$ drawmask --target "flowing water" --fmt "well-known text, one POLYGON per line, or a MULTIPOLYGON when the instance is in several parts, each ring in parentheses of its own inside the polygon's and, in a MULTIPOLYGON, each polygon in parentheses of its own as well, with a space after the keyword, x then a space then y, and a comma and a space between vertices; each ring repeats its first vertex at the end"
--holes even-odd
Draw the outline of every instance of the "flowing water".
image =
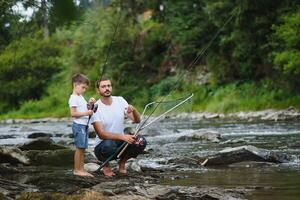
MULTIPOLYGON (((276 122, 251 122, 228 120, 183 120, 165 119, 144 130, 149 144, 147 148, 151 150, 149 155, 140 157, 139 163, 150 166, 153 168, 172 169, 172 164, 168 164, 168 160, 176 158, 189 157, 196 155, 204 156, 216 152, 225 148, 246 145, 251 145, 291 155, 293 158, 291 162, 282 164, 277 164, 250 162, 239 163, 227 166, 208 168, 204 167, 186 166, 169 170, 170 177, 161 179, 161 184, 188 186, 219 187, 231 189, 232 188, 241 188, 249 191, 247 198, 252 199, 267 200, 272 199, 300 199, 300 121, 276 122), (203 132, 212 131, 220 133, 223 139, 221 143, 215 143, 196 141, 181 142, 176 140, 181 136, 189 134, 195 131, 203 132), (237 141, 227 143, 223 141, 237 141)), ((0 145, 16 145, 31 140, 27 138, 30 133, 37 132, 42 132, 49 133, 53 135, 52 139, 57 142, 61 141, 72 142, 70 123, 62 122, 51 123, 19 124, 0 125, 0 145)), ((92 149, 94 144, 94 139, 90 139, 89 144, 92 149)))

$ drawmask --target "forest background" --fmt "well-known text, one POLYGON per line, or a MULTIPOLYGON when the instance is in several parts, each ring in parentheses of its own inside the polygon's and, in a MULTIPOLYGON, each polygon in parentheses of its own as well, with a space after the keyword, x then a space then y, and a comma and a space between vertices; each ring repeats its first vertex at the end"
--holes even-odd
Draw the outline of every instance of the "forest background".
POLYGON ((21 118, 62 117, 69 116, 68 99, 72 91, 71 78, 76 72, 88 75, 91 83, 85 97, 98 96, 95 90, 94 83, 99 77, 105 65, 105 75, 112 78, 115 95, 122 96, 141 110, 144 105, 169 93, 180 80, 178 85, 168 98, 173 99, 184 96, 189 93, 194 93, 192 111, 205 111, 223 113, 242 111, 253 111, 272 108, 283 109, 291 106, 300 109, 300 0, 176 0, 155 0, 151 1, 133 0, 116 1, 98 0, 1 0, 0 6, 0 118, 21 118), (23 15, 21 11, 32 10, 32 15, 23 15), (199 60, 195 63, 192 62, 200 54, 199 60), (208 49, 203 54, 203 50, 209 45, 208 49))

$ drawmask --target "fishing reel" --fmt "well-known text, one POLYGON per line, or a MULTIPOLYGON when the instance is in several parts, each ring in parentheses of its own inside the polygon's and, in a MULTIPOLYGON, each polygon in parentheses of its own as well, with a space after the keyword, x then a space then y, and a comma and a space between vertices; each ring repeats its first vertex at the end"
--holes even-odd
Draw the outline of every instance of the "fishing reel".
POLYGON ((87 104, 87 109, 89 110, 93 110, 94 114, 96 112, 98 108, 98 104, 92 103, 94 102, 90 102, 88 103, 87 104))

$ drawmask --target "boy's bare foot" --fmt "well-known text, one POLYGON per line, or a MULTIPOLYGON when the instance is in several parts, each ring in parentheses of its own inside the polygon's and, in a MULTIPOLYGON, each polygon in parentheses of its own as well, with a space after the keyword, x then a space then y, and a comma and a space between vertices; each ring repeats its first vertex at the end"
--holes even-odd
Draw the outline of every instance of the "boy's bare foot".
POLYGON ((110 177, 111 177, 115 176, 115 173, 111 170, 110 166, 104 166, 103 168, 103 172, 105 176, 110 177))
POLYGON ((119 173, 122 174, 126 174, 125 161, 120 161, 119 164, 119 173))
POLYGON ((83 173, 87 174, 85 175, 89 177, 93 177, 95 176, 90 173, 86 171, 83 173))
POLYGON ((74 169, 73 174, 77 176, 90 177, 95 177, 93 175, 85 171, 75 171, 74 169))

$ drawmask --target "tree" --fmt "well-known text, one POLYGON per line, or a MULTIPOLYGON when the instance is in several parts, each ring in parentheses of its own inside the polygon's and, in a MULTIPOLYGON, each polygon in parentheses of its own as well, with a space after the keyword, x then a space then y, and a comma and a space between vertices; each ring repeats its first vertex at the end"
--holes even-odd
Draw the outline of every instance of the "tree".
POLYGON ((60 63, 58 59, 60 52, 60 48, 57 42, 49 40, 43 40, 40 35, 35 37, 25 37, 20 40, 16 40, 6 47, 4 51, 0 54, 0 97, 1 95, 0 108, 1 112, 6 111, 12 106, 17 107, 24 101, 31 99, 38 99, 44 92, 47 86, 53 75, 60 71, 60 63))
POLYGON ((274 64, 274 69, 279 70, 284 81, 288 83, 292 88, 299 91, 300 77, 300 37, 299 39, 300 31, 300 6, 294 11, 289 13, 281 17, 282 21, 279 25, 274 25, 273 28, 274 32, 272 40, 274 43, 275 51, 270 54, 274 64))

